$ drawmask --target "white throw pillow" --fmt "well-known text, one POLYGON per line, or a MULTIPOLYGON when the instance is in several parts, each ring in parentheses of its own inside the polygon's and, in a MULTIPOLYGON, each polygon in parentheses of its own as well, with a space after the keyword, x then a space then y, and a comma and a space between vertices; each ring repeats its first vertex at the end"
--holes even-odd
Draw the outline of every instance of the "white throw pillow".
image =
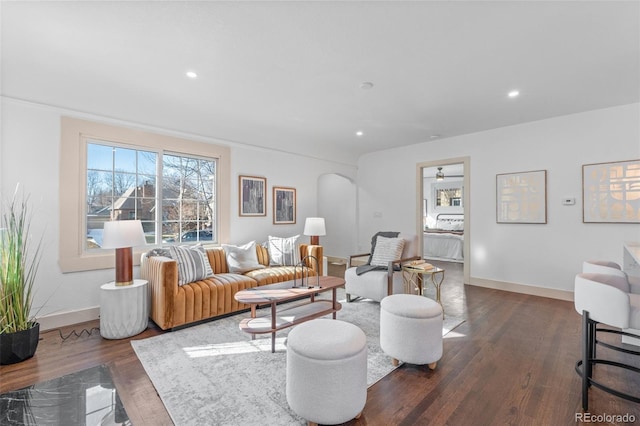
POLYGON ((226 244, 222 244, 222 246, 225 251, 227 263, 229 268, 229 271, 233 273, 240 273, 240 274, 257 269, 264 268, 264 266, 258 262, 255 240, 244 245, 240 246, 226 244))
POLYGON ((370 265, 388 267, 388 262, 400 259, 403 251, 405 241, 401 238, 389 238, 378 236, 377 239, 375 249, 371 260, 370 265))
POLYGON ((170 257, 178 262, 178 285, 183 285, 211 277, 214 275, 207 256, 203 247, 199 246, 170 246, 169 251, 170 257))
POLYGON ((300 235, 296 235, 288 238, 283 238, 268 236, 268 247, 270 263, 271 266, 295 266, 299 261, 297 246, 297 241, 300 235))

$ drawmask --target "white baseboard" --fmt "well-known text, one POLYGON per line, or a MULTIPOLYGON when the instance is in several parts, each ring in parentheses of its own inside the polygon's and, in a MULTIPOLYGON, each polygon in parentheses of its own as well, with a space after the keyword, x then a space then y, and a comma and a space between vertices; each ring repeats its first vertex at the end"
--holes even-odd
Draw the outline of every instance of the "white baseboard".
POLYGON ((574 293, 570 291, 549 288, 532 286, 507 282, 497 281, 474 277, 470 277, 470 285, 519 293, 555 299, 570 301, 574 301, 574 293))
POLYGON ((65 313, 53 314, 41 317, 37 319, 40 324, 40 330, 44 331, 94 320, 99 318, 100 311, 100 307, 94 307, 81 310, 64 312, 65 313))

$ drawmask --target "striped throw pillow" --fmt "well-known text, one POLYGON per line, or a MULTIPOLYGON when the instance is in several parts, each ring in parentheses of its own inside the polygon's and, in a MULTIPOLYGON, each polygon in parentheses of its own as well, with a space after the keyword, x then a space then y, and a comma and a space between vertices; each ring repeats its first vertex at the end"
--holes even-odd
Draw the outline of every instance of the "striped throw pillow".
POLYGON ((176 260, 178 264, 178 285, 183 285, 211 277, 214 275, 204 248, 200 246, 170 246, 169 251, 172 259, 176 260))
POLYGON ((370 265, 388 267, 388 262, 400 259, 403 251, 405 241, 401 238, 389 238, 378 236, 370 264, 370 265))
POLYGON ((268 247, 270 263, 270 266, 294 266, 299 262, 299 258, 297 248, 297 241, 300 235, 296 235, 289 238, 283 238, 268 236, 268 247))

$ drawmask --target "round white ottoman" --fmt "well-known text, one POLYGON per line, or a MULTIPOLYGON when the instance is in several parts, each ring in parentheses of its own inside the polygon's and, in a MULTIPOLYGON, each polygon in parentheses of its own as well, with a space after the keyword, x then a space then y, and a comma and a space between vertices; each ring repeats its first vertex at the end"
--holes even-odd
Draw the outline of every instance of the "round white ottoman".
POLYGON ((355 325, 344 321, 329 319, 315 319, 296 326, 291 330, 287 338, 286 363, 286 398, 292 410, 311 424, 340 424, 360 416, 366 402, 367 392, 367 356, 366 337, 363 331, 355 325))
POLYGON ((380 346, 385 353, 393 358, 393 364, 398 366, 398 361, 419 365, 428 364, 429 368, 435 369, 437 361, 442 357, 443 349, 442 326, 443 328, 442 307, 436 302, 423 296, 407 294, 396 294, 385 297, 381 302, 380 325, 380 346))

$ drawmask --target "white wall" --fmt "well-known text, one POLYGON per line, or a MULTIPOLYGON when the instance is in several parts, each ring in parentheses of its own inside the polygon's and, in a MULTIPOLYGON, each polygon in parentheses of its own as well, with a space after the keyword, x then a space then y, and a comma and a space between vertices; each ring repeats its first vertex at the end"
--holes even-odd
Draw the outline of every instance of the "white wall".
MULTIPOLYGON (((241 243, 254 239, 258 242, 266 241, 268 236, 288 236, 300 234, 300 241, 308 243, 309 238, 302 234, 306 217, 321 216, 318 204, 318 182, 321 176, 327 173, 339 173, 355 179, 356 171, 355 167, 349 166, 268 150, 236 146, 232 148, 231 187, 232 204, 231 209, 231 243, 241 243), (267 178, 268 195, 267 200, 267 217, 238 217, 238 175, 262 176, 267 178), (273 225, 273 203, 272 186, 296 187, 297 208, 296 215, 296 224, 273 225)), ((339 209, 339 200, 328 200, 330 207, 334 204, 339 209)))
MULTIPOLYGON (((1 193, 4 198, 12 195, 17 182, 30 195, 34 211, 32 230, 35 235, 43 234, 45 252, 36 282, 35 306, 43 306, 38 316, 64 315, 63 319, 50 320, 50 324, 62 325, 71 318, 66 313, 74 313, 76 321, 97 318, 100 285, 113 280, 113 269, 62 274, 58 265, 59 227, 59 213, 58 192, 59 186, 60 116, 66 115, 118 125, 128 124, 104 118, 70 112, 49 107, 2 98, 2 119, 0 171, 1 193)), ((231 168, 230 243, 243 243, 254 239, 259 242, 265 241, 268 235, 289 236, 302 233, 305 216, 317 216, 317 183, 320 176, 327 173, 337 173, 355 179, 356 167, 336 163, 229 143, 231 147, 231 168), (238 217, 238 174, 261 176, 267 177, 267 216, 258 218, 238 217), (272 221, 272 189, 274 185, 296 188, 297 202, 297 223, 293 225, 274 225, 272 221)), ((221 142, 172 131, 171 135, 207 142, 221 142)), ((163 133, 162 129, 146 128, 143 129, 163 133)), ((137 267, 133 276, 138 277, 137 267)))
POLYGON ((357 197, 357 188, 354 181, 336 174, 325 174, 319 178, 318 199, 318 215, 325 218, 327 235, 320 238, 320 242, 323 246, 325 256, 340 257, 345 258, 354 253, 353 249, 356 239, 355 231, 357 223, 356 213, 357 197))
POLYGON ((630 240, 640 241, 640 224, 582 224, 582 164, 640 159, 640 104, 632 104, 508 127, 364 155, 359 162, 359 249, 368 250, 370 236, 381 229, 415 233, 416 201, 416 163, 470 155, 470 170, 465 170, 470 176, 470 211, 470 273, 472 282, 485 280, 572 291, 574 275, 581 269, 582 261, 589 258, 608 259, 622 263, 622 242, 630 240), (495 174, 547 169, 547 224, 497 224, 495 210, 495 174), (565 197, 576 197, 576 205, 563 207, 560 200, 565 197))

